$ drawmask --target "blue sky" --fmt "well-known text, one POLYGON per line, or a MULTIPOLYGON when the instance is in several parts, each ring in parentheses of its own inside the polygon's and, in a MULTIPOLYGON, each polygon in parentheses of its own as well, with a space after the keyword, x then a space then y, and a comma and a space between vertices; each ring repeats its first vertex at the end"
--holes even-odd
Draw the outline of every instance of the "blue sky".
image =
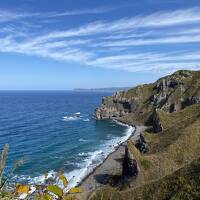
POLYGON ((138 84, 151 82, 162 76, 180 69, 187 69, 200 70, 200 0, 125 0, 55 0, 0 0, 0 90, 61 90, 77 88, 94 88, 120 86, 133 86, 138 84))

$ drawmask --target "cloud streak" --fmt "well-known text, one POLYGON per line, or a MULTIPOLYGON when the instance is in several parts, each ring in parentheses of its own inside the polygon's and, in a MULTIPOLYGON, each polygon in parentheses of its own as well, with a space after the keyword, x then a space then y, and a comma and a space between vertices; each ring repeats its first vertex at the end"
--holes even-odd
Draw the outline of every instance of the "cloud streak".
POLYGON ((113 34, 117 32, 118 33, 122 31, 126 32, 136 30, 140 28, 158 28, 174 26, 192 24, 199 24, 200 22, 200 7, 196 7, 194 8, 189 9, 167 12, 157 12, 147 16, 139 16, 128 18, 124 18, 116 21, 110 22, 94 22, 83 26, 76 29, 73 29, 65 31, 60 31, 54 32, 48 35, 49 38, 69 37, 76 36, 81 36, 106 33, 111 33, 113 34))
POLYGON ((4 23, 7 17, 7 21, 15 21, 15 23, 3 27, 0 31, 0 52, 25 54, 49 58, 64 62, 74 62, 93 67, 99 67, 113 69, 124 70, 133 72, 140 71, 156 72, 160 71, 173 71, 179 68, 194 69, 199 69, 200 57, 200 49, 192 48, 192 45, 200 43, 200 6, 194 8, 161 12, 156 12, 148 15, 136 16, 110 21, 94 21, 90 23, 81 25, 80 27, 63 30, 53 29, 46 32, 40 30, 35 23, 31 21, 33 19, 49 18, 66 17, 70 15, 98 14, 111 11, 115 8, 105 8, 90 10, 81 10, 69 11, 61 13, 46 13, 42 14, 38 13, 28 14, 11 13, 7 12, 0 12, 0 23, 4 23), (24 19, 22 30, 19 29, 16 23, 20 19, 24 19), (182 48, 177 46, 182 44, 182 48), (24 20, 30 18, 31 20, 24 20))
POLYGON ((5 22, 9 22, 17 20, 27 19, 28 18, 37 19, 41 18, 43 19, 54 18, 70 16, 89 15, 97 14, 101 14, 113 11, 117 9, 119 9, 119 7, 106 7, 102 8, 97 8, 78 10, 69 10, 62 12, 50 12, 43 14, 45 13, 33 12, 14 11, 12 11, 0 9, 0 23, 5 22))

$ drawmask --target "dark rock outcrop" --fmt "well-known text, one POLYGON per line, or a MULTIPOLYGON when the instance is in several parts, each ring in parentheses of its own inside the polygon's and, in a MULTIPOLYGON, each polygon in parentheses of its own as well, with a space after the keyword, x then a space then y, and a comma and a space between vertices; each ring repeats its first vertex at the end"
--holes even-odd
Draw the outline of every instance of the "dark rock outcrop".
POLYGON ((123 170, 122 175, 123 173, 123 177, 129 177, 136 176, 138 173, 138 167, 137 162, 135 158, 133 156, 129 151, 127 145, 125 148, 125 154, 123 164, 123 170))
MULTIPOLYGON (((96 119, 106 119, 125 118, 134 123, 133 117, 135 116, 136 119, 143 119, 142 123, 146 123, 148 116, 152 114, 152 111, 158 108, 170 113, 178 111, 184 108, 193 104, 200 103, 200 71, 194 71, 180 70, 171 75, 162 78, 151 84, 140 85, 127 91, 121 91, 116 93, 112 96, 104 97, 102 101, 102 105, 98 108, 97 108, 95 113, 96 119)), ((159 123, 158 119, 155 114, 153 122, 155 132, 159 132, 163 129, 159 123)))
POLYGON ((141 134, 140 133, 140 138, 136 141, 135 146, 141 153, 147 153, 149 150, 149 146, 146 141, 143 135, 141 134))
POLYGON ((135 111, 134 110, 136 106, 133 100, 131 99, 121 97, 121 94, 124 92, 117 92, 114 96, 106 97, 103 98, 101 107, 96 109, 95 113, 96 119, 108 119, 121 117, 133 111, 135 111))
POLYGON ((191 105, 200 103, 200 97, 194 96, 193 96, 186 98, 182 103, 182 108, 184 108, 191 105))
POLYGON ((152 115, 152 124, 153 132, 156 133, 161 132, 163 130, 162 125, 160 122, 159 116, 158 115, 156 111, 157 110, 155 110, 152 115))

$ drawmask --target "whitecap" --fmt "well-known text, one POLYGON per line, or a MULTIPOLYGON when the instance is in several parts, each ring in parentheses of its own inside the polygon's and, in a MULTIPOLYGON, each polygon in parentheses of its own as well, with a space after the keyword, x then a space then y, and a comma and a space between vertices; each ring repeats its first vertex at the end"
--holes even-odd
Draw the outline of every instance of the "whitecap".
POLYGON ((73 121, 78 120, 80 119, 76 116, 64 116, 63 119, 63 121, 73 121))
POLYGON ((88 140, 81 138, 77 141, 82 142, 84 142, 88 141, 88 140))
POLYGON ((77 112, 73 114, 76 115, 80 116, 81 114, 81 112, 77 112))
POLYGON ((89 153, 81 152, 83 153, 79 153, 78 156, 82 157, 86 157, 90 154, 89 153))
MULTIPOLYGON (((114 151, 115 151, 116 147, 117 147, 128 139, 132 134, 135 129, 134 127, 126 125, 122 123, 116 122, 116 123, 127 127, 122 137, 118 137, 111 139, 107 140, 106 139, 104 144, 100 146, 98 150, 91 152, 82 152, 77 155, 84 158, 83 159, 79 164, 78 168, 72 171, 65 173, 65 175, 69 181, 69 184, 67 190, 78 185, 85 177, 89 174, 106 159, 107 156, 114 151)), ((20 177, 27 180, 29 180, 29 183, 35 183, 40 184, 44 183, 45 179, 45 175, 41 175, 32 179, 29 177, 20 177)), ((53 177, 55 177, 55 173, 53 170, 48 173, 48 178, 53 177)), ((80 138, 79 140, 83 139, 84 138, 80 138)))
POLYGON ((88 118, 82 120, 85 122, 89 122, 91 120, 88 118))
POLYGON ((89 152, 86 154, 91 155, 86 159, 85 159, 83 168, 79 169, 76 169, 70 172, 65 174, 69 181, 69 184, 67 189, 69 189, 78 185, 87 175, 93 171, 95 167, 103 162, 103 161, 106 157, 102 150, 98 150, 93 152, 89 152), (97 163, 98 161, 98 164, 97 163))

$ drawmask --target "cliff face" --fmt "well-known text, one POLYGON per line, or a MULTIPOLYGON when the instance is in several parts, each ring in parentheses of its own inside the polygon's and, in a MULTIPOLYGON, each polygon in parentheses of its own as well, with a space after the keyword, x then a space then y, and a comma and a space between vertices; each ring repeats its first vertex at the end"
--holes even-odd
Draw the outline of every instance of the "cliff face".
MULTIPOLYGON (((174 73, 174 74, 161 78, 154 83, 150 84, 141 85, 133 88, 127 91, 121 91, 116 93, 112 96, 107 97, 103 98, 102 103, 100 107, 96 109, 95 115, 97 120, 104 119, 111 119, 116 118, 132 120, 133 124, 135 119, 139 120, 142 119, 143 123, 148 123, 149 117, 152 115, 156 108, 161 109, 165 111, 170 113, 181 110, 190 105, 200 103, 200 71, 190 71, 182 70, 174 73)), ((150 120, 154 120, 155 124, 160 124, 155 117, 150 120)))
POLYGON ((98 119, 116 118, 134 123, 138 120, 148 125, 148 129, 142 133, 137 141, 128 140, 123 164, 123 174, 126 178, 125 180, 128 185, 125 189, 119 189, 115 187, 107 187, 98 191, 95 191, 92 200, 100 200, 113 199, 123 200, 136 199, 140 200, 153 199, 199 199, 200 195, 199 181, 200 165, 200 71, 187 71, 178 71, 171 75, 162 78, 152 84, 148 84, 136 87, 126 92, 121 92, 110 97, 104 99, 101 107, 97 109, 98 119), (127 177, 134 176, 129 179, 127 177), (109 98, 109 104, 107 101, 109 98), (124 101, 126 106, 124 107, 124 101))

